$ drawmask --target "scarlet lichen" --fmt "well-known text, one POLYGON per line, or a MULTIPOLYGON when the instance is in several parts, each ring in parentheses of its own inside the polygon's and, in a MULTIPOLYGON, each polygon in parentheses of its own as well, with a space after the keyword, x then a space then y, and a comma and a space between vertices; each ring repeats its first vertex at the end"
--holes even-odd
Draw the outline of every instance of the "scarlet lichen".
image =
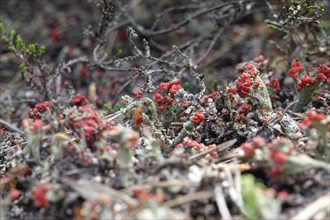
POLYGON ((52 188, 51 184, 44 184, 37 186, 32 192, 32 194, 35 205, 43 207, 48 207, 49 202, 46 196, 47 191, 52 188))
POLYGON ((301 62, 298 61, 294 63, 291 66, 291 67, 288 72, 288 75, 292 76, 295 80, 297 80, 299 72, 304 71, 304 67, 302 66, 301 62))
POLYGON ((200 112, 196 112, 193 117, 192 120, 192 122, 196 125, 197 125, 204 121, 205 119, 205 118, 204 114, 200 112))

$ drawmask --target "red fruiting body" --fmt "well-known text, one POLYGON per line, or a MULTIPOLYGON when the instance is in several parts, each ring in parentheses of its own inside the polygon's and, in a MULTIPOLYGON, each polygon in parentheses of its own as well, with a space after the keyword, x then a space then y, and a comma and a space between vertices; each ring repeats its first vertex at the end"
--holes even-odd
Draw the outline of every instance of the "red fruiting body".
POLYGON ((251 105, 247 104, 246 102, 243 107, 240 111, 239 113, 243 113, 248 111, 250 109, 251 105))
POLYGON ((121 144, 124 144, 125 147, 130 148, 138 144, 139 138, 139 133, 133 130, 125 130, 125 128, 121 126, 114 126, 109 129, 108 130, 108 134, 113 137, 119 137, 124 134, 123 138, 125 138, 124 140, 120 139, 121 144))
POLYGON ((51 31, 50 33, 50 37, 52 41, 53 42, 57 42, 59 39, 59 28, 58 27, 54 27, 51 31))
POLYGON ((218 91, 214 91, 206 97, 213 99, 214 100, 219 96, 219 92, 218 91))
POLYGON ((109 135, 115 137, 120 135, 123 131, 123 127, 119 126, 112 126, 114 127, 110 127, 107 131, 109 135))
POLYGON ((196 125, 197 125, 204 121, 205 119, 205 118, 204 114, 200 112, 196 112, 193 117, 192 120, 192 122, 196 125))
POLYGON ((32 119, 37 118, 41 118, 41 114, 39 112, 36 108, 30 108, 28 113, 28 117, 32 119))
POLYGON ((288 72, 288 75, 292 76, 295 80, 297 80, 298 74, 300 71, 304 71, 304 67, 302 66, 301 62, 298 61, 294 63, 291 66, 291 67, 288 72))
POLYGON ((276 192, 274 188, 267 188, 265 191, 266 195, 270 197, 274 197, 276 193, 276 192))
POLYGON ((323 64, 322 64, 316 69, 321 73, 322 73, 327 77, 329 78, 330 76, 330 69, 327 65, 323 64))
POLYGON ((188 107, 189 106, 189 102, 186 100, 180 102, 185 106, 183 107, 188 107))
POLYGON ((251 63, 246 63, 245 65, 244 63, 244 68, 248 70, 253 70, 254 69, 253 65, 249 64, 251 63))
POLYGON ((255 148, 253 144, 251 143, 243 143, 241 146, 242 151, 243 149, 244 155, 245 157, 249 158, 253 156, 255 148))
POLYGON ((167 84, 163 83, 164 84, 160 84, 159 89, 162 90, 166 90, 168 89, 170 94, 174 95, 176 92, 182 88, 180 85, 180 80, 174 80, 172 81, 167 84))
POLYGON ((142 203, 146 203, 147 201, 151 199, 152 195, 151 193, 146 191, 141 187, 138 187, 134 189, 134 196, 142 203))
POLYGON ((32 192, 33 198, 35 205, 41 206, 43 207, 47 207, 48 205, 48 200, 46 196, 46 192, 51 188, 51 184, 44 184, 37 186, 32 192))
POLYGON ((246 71, 244 71, 240 76, 236 84, 238 94, 243 98, 245 98, 249 96, 249 93, 251 89, 252 84, 253 84, 250 73, 246 71))
POLYGON ((236 117, 235 122, 236 123, 237 123, 243 120, 244 115, 242 114, 240 114, 236 117))
POLYGON ((232 101, 234 100, 234 94, 238 93, 237 92, 237 89, 231 88, 229 88, 228 91, 228 96, 231 102, 232 101))
POLYGON ((201 145, 196 141, 192 140, 189 138, 184 138, 184 142, 183 143, 186 147, 191 148, 195 147, 200 148, 201 145))
POLYGON ((252 75, 250 76, 256 76, 260 73, 259 72, 252 64, 249 63, 246 63, 243 68, 245 71, 242 73, 247 72, 250 74, 252 75))
POLYGON ((126 137, 124 144, 127 148, 131 148, 136 145, 138 144, 139 138, 139 134, 136 132, 132 130, 129 133, 125 134, 125 139, 126 137))
POLYGON ((330 84, 330 68, 324 64, 323 64, 321 65, 316 69, 319 71, 319 72, 317 76, 315 77, 318 79, 322 79, 326 80, 327 84, 330 84))
POLYGON ((316 82, 316 79, 314 79, 309 76, 305 74, 306 75, 302 75, 304 76, 300 78, 300 81, 298 81, 297 86, 297 91, 299 91, 300 92, 303 87, 307 86, 316 82))
POLYGON ((281 89, 280 83, 278 79, 272 79, 271 81, 270 79, 269 86, 269 87, 274 88, 277 93, 278 93, 282 90, 281 89))
POLYGON ((164 195, 161 193, 156 193, 153 198, 156 202, 160 203, 164 201, 164 195))
POLYGON ((178 79, 176 80, 172 80, 174 81, 169 82, 169 87, 173 86, 174 85, 179 85, 181 81, 178 79))
POLYGON ((169 93, 173 95, 179 90, 182 88, 179 84, 175 84, 171 86, 169 90, 169 93))
POLYGON ((87 105, 87 102, 85 96, 83 96, 83 95, 79 93, 77 94, 72 98, 71 103, 73 105, 79 106, 83 106, 87 105))
POLYGON ((25 130, 26 129, 30 130, 31 133, 36 134, 38 130, 42 127, 42 121, 40 119, 36 119, 32 122, 27 119, 23 119, 25 120, 22 120, 22 126, 25 130))
POLYGON ((258 80, 257 79, 255 84, 256 88, 258 88, 260 85, 260 81, 258 80))
POLYGON ((136 109, 133 115, 133 122, 135 125, 139 125, 138 126, 142 124, 143 120, 142 112, 142 108, 140 107, 136 108, 136 109))
POLYGON ((265 66, 269 66, 270 62, 270 59, 269 58, 265 58, 263 55, 259 55, 258 59, 256 61, 255 59, 255 63, 259 66, 257 67, 261 68, 265 66))
POLYGON ((88 71, 87 65, 83 65, 80 70, 80 74, 81 78, 84 78, 82 79, 86 78, 87 74, 87 69, 88 71))
MULTIPOLYGON (((204 151, 210 148, 212 148, 216 145, 210 145, 206 146, 205 144, 197 142, 198 141, 192 140, 188 137, 185 137, 183 142, 181 143, 183 144, 179 144, 175 147, 182 147, 184 145, 188 148, 194 148, 199 150, 200 151, 204 151)), ((218 152, 216 151, 214 151, 208 154, 208 160, 211 161, 215 159, 218 155, 218 152)))
POLYGON ((50 108, 50 102, 48 101, 47 101, 40 103, 36 104, 35 108, 40 112, 43 112, 50 108))
POLYGON ((173 101, 173 99, 171 97, 167 96, 165 98, 165 104, 167 105, 171 105, 173 101))
POLYGON ((143 121, 143 117, 140 113, 139 115, 136 115, 133 119, 133 123, 136 125, 141 125, 143 121))
POLYGON ((42 121, 39 119, 35 119, 37 120, 34 120, 33 124, 33 128, 36 129, 37 129, 41 128, 42 124, 42 121))
POLYGON ((28 116, 28 117, 33 119, 37 118, 41 118, 41 113, 45 112, 46 110, 50 108, 51 105, 49 101, 47 101, 40 103, 36 104, 34 108, 29 109, 28 116))
POLYGON ((272 166, 270 169, 270 173, 273 177, 277 178, 281 173, 282 171, 280 167, 278 166, 272 166))
POLYGON ((168 84, 163 82, 159 84, 159 90, 161 91, 164 90, 162 91, 167 91, 168 89, 168 84))
POLYGON ((155 98, 155 100, 158 104, 162 102, 163 98, 163 96, 158 92, 154 94, 155 98))
POLYGON ((286 201, 288 198, 288 193, 287 192, 282 190, 283 191, 278 192, 277 197, 283 201, 286 201))
POLYGON ((320 113, 315 113, 317 112, 309 111, 307 115, 299 125, 300 128, 304 128, 308 126, 314 127, 314 124, 313 126, 312 121, 316 121, 320 122, 321 121, 325 118, 324 114, 320 113))
POLYGON ((237 92, 242 98, 245 98, 249 96, 251 90, 253 85, 257 88, 260 86, 260 81, 255 77, 259 74, 259 70, 256 69, 255 66, 249 63, 246 63, 243 68, 244 72, 241 74, 237 80, 236 84, 237 92))
POLYGON ((253 143, 255 146, 255 147, 259 147, 261 148, 265 146, 266 144, 266 142, 264 138, 260 136, 257 136, 252 139, 253 143))
POLYGON ((26 176, 30 176, 32 173, 32 169, 30 167, 26 167, 24 171, 24 175, 26 176))
POLYGON ((226 109, 225 112, 224 112, 218 117, 223 118, 230 113, 230 111, 226 109))
POLYGON ((138 198, 142 195, 143 192, 144 194, 144 188, 143 188, 139 186, 138 186, 134 188, 133 192, 135 197, 138 198))
POLYGON ((260 122, 268 124, 266 123, 270 122, 266 119, 260 119, 260 122))
POLYGON ((141 90, 136 90, 138 91, 134 91, 133 94, 135 97, 139 99, 142 98, 143 93, 142 92, 141 90))
POLYGON ((10 193, 9 193, 12 200, 17 200, 20 196, 21 194, 19 190, 15 188, 14 188, 10 190, 10 193))
POLYGON ((102 138, 102 132, 103 125, 102 120, 97 113, 97 111, 93 110, 89 105, 85 105, 78 108, 78 112, 77 114, 74 110, 69 113, 69 117, 68 124, 75 132, 78 136, 78 137, 82 138, 86 140, 87 147, 92 148, 93 143, 98 140, 102 138))
POLYGON ((287 158, 287 155, 284 153, 276 151, 271 152, 271 156, 270 154, 271 157, 275 163, 280 165, 284 164, 287 158))

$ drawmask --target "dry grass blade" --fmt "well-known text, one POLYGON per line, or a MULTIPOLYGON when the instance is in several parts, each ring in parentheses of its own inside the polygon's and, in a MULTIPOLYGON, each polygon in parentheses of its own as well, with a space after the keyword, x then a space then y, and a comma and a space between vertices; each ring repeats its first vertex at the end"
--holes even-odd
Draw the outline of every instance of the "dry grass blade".
POLYGON ((115 190, 107 186, 94 182, 87 180, 82 180, 76 181, 66 178, 64 178, 64 182, 65 182, 69 185, 83 197, 86 199, 93 199, 97 201, 101 198, 103 202, 104 201, 111 201, 114 199, 120 200, 120 201, 125 203, 131 207, 137 207, 138 205, 138 201, 123 193, 115 190))
POLYGON ((0 119, 0 124, 1 124, 9 130, 16 132, 24 136, 25 136, 24 132, 19 129, 15 126, 6 121, 2 119, 0 119))
POLYGON ((216 202, 220 213, 223 219, 228 219, 228 220, 232 219, 232 216, 231 216, 226 203, 225 199, 223 195, 223 191, 221 185, 219 184, 217 184, 214 189, 216 202))
POLYGON ((314 215, 315 215, 319 212, 325 209, 329 214, 330 208, 330 193, 327 193, 327 194, 318 199, 310 204, 302 210, 296 215, 292 217, 291 216, 291 220, 310 219, 312 219, 314 215))
POLYGON ((166 207, 169 208, 183 204, 197 200, 208 199, 213 197, 214 196, 214 192, 212 191, 199 191, 201 192, 197 192, 182 196, 176 198, 168 201, 162 204, 166 207))
POLYGON ((174 186, 187 186, 191 184, 191 182, 187 180, 169 180, 167 181, 163 181, 157 182, 153 184, 136 185, 132 187, 121 190, 121 192, 128 193, 138 188, 141 188, 145 190, 156 188, 164 188, 174 186))
POLYGON ((220 163, 226 163, 233 162, 235 158, 240 157, 240 154, 237 152, 233 152, 229 153, 221 157, 215 159, 217 160, 213 161, 217 164, 220 163))
POLYGON ((237 140, 236 139, 232 139, 232 140, 227 141, 221 144, 207 150, 196 154, 190 157, 189 160, 199 159, 200 158, 204 156, 205 156, 205 155, 217 150, 224 150, 230 147, 235 144, 237 140))

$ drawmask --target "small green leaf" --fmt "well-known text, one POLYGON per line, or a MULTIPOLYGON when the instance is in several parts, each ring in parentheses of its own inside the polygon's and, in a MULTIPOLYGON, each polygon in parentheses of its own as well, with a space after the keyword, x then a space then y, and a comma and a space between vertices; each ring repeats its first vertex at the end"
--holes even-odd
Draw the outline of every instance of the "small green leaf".
POLYGON ((187 90, 189 86, 189 83, 188 82, 184 82, 183 86, 184 90, 187 90))
POLYGON ((26 52, 27 53, 30 55, 32 55, 36 53, 36 48, 35 44, 29 44, 27 49, 26 52))
POLYGON ((7 35, 4 34, 4 36, 3 34, 1 39, 8 44, 9 43, 9 39, 8 39, 7 35))
POLYGON ((10 39, 12 42, 16 34, 16 31, 15 30, 11 30, 10 35, 10 39))
POLYGON ((9 44, 8 49, 9 51, 14 52, 15 51, 15 47, 14 47, 10 45, 9 44))
POLYGON ((114 113, 114 111, 112 107, 108 104, 104 104, 103 107, 109 111, 109 113, 114 113))
POLYGON ((16 48, 19 49, 25 50, 25 45, 23 40, 20 35, 17 35, 16 40, 16 48))
POLYGON ((115 56, 119 57, 122 56, 123 52, 121 48, 120 47, 117 51, 117 55, 115 56))
POLYGON ((2 22, 0 22, 0 31, 4 31, 4 26, 2 22))
POLYGON ((44 54, 46 50, 46 46, 42 45, 39 49, 39 53, 38 56, 40 57, 44 54))
POLYGON ((23 63, 19 65, 19 69, 21 73, 24 73, 25 72, 27 68, 25 64, 23 64, 23 63))
POLYGON ((117 103, 116 106, 119 110, 121 108, 121 104, 117 103))
POLYGON ((96 8, 102 9, 103 8, 103 4, 99 2, 96 4, 96 8))

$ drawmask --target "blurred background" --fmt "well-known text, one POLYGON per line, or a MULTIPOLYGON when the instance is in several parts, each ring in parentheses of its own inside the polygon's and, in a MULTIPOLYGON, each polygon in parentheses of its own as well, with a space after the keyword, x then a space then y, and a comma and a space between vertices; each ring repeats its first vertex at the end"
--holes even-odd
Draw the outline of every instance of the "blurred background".
MULTIPOLYGON (((240 62, 254 59, 261 54, 272 59, 273 72, 283 81, 291 61, 304 60, 316 65, 328 62, 329 52, 329 1, 320 1, 324 6, 324 15, 320 24, 312 21, 289 20, 288 15, 287 1, 255 1, 153 0, 116 0, 114 14, 105 33, 102 55, 109 66, 114 67, 114 60, 135 55, 134 46, 130 43, 127 31, 129 26, 137 33, 133 43, 143 51, 143 39, 147 40, 152 56, 167 61, 136 59, 123 63, 121 67, 126 68, 140 67, 149 64, 147 70, 166 70, 154 75, 152 79, 155 85, 162 81, 167 81, 175 77, 181 78, 187 89, 194 93, 196 81, 192 75, 203 72, 208 92, 217 90, 236 78, 235 67, 240 62), (186 57, 174 50, 173 45, 177 46, 186 57)), ((0 0, 1 5, 0 10, 1 20, 8 31, 13 30, 20 34, 26 43, 36 43, 46 46, 47 50, 43 58, 48 65, 54 68, 59 64, 86 55, 91 60, 98 42, 95 36, 102 14, 97 0, 48 0, 0 0)), ((78 63, 71 67, 70 73, 63 76, 63 88, 72 91, 86 93, 91 83, 95 83, 98 95, 97 104, 101 109, 104 103, 114 104, 122 94, 130 94, 141 87, 146 79, 137 73, 106 70, 94 64, 78 63)), ((1 56, 0 60, 1 96, 2 103, 14 96, 17 101, 30 106, 44 98, 29 88, 22 82, 17 59, 2 42, 0 48, 1 56)), ((7 104, 6 109, 2 114, 12 113, 7 104)), ((318 16, 313 14, 308 16, 312 19, 318 16)))

